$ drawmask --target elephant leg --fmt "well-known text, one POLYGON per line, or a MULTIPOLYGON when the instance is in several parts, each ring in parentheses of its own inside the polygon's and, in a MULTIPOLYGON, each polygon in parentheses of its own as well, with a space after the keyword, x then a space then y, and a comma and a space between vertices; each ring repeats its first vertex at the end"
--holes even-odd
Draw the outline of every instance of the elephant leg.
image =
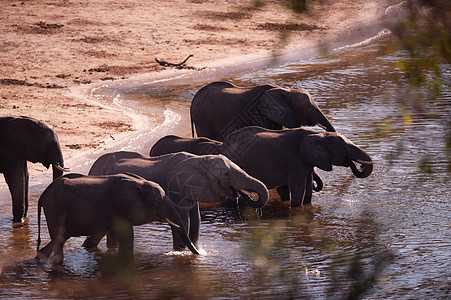
POLYGON ((28 191, 28 177, 27 162, 24 160, 20 160, 16 162, 12 162, 14 165, 10 168, 4 172, 5 181, 8 185, 12 197, 13 211, 13 222, 22 222, 22 218, 25 216, 28 205, 27 193, 28 191))
POLYGON ((304 205, 308 204, 312 204, 311 203, 313 188, 313 172, 311 172, 307 177, 306 186, 304 196, 304 200, 302 204, 304 205))
POLYGON ((98 233, 88 236, 85 240, 82 246, 86 248, 87 249, 91 249, 96 247, 104 236, 105 236, 105 233, 103 231, 102 233, 98 233))
POLYGON ((115 248, 117 248, 117 239, 115 234, 114 231, 112 231, 107 234, 107 245, 108 249, 115 248))
POLYGON ((121 265, 129 266, 133 265, 133 260, 134 238, 133 227, 130 223, 126 224, 122 223, 121 225, 115 227, 113 230, 117 238, 118 244, 118 259, 121 265))
MULTIPOLYGON (((200 226, 200 214, 199 205, 197 201, 196 204, 189 211, 189 219, 185 220, 182 218, 183 225, 188 233, 189 237, 197 249, 198 245, 200 226)), ((186 249, 186 244, 183 240, 179 233, 171 227, 173 238, 173 249, 176 251, 182 251, 186 249)))
POLYGON ((54 264, 62 264, 64 256, 63 254, 63 250, 65 241, 57 240, 58 241, 51 240, 47 245, 38 251, 37 258, 43 260, 49 260, 54 264))
POLYGON ((25 200, 24 217, 26 217, 27 216, 29 204, 29 175, 27 167, 27 162, 25 162, 24 173, 24 183, 25 195, 24 202, 25 200))
POLYGON ((177 231, 171 227, 172 234, 173 238, 173 250, 178 251, 182 251, 184 250, 186 246, 184 242, 182 240, 177 231))
POLYGON ((288 183, 290 192, 291 206, 294 207, 299 206, 305 204, 306 199, 309 203, 311 202, 312 184, 312 173, 313 169, 312 167, 303 165, 299 166, 294 165, 289 168, 288 173, 288 183), (304 198, 307 194, 308 199, 304 198))
POLYGON ((277 191, 279 195, 280 196, 282 201, 289 201, 290 199, 290 192, 288 186, 289 185, 285 185, 277 187, 277 191))
POLYGON ((48 259, 50 256, 53 248, 53 244, 55 244, 51 241, 44 247, 38 250, 37 258, 38 257, 40 259, 48 259))

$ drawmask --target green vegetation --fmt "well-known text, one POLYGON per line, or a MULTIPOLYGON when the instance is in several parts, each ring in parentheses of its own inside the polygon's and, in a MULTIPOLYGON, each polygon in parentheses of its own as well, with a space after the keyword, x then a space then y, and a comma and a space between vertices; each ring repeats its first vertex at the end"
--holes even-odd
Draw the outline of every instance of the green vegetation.
MULTIPOLYGON (((446 0, 418 0, 418 1, 407 1, 407 14, 398 24, 391 29, 393 36, 392 42, 387 50, 389 51, 398 51, 402 50, 407 52, 407 59, 397 61, 398 69, 403 72, 408 80, 411 88, 417 90, 417 95, 422 95, 421 91, 426 91, 426 96, 436 100, 436 102, 440 102, 438 95, 445 90, 450 88, 449 82, 443 82, 442 70, 444 65, 451 63, 451 3, 446 0)), ((446 130, 444 145, 448 163, 447 170, 451 173, 451 115, 445 120, 446 130)), ((415 99, 410 103, 400 103, 406 107, 408 111, 413 112, 424 109, 420 99, 415 99)), ((429 174, 433 170, 429 161, 425 157, 420 164, 420 169, 429 174)), ((436 103, 445 109, 449 109, 450 103, 449 99, 445 99, 442 103, 436 103)))

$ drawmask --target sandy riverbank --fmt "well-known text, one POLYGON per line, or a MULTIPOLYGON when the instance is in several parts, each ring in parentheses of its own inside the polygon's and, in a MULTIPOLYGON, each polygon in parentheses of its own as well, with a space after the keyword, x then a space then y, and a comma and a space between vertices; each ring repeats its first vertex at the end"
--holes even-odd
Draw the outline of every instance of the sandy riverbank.
MULTIPOLYGON (((253 6, 254 1, 178 0, 171 1, 125 0, 110 1, 96 0, 57 0, 13 1, 7 0, 2 3, 0 30, 0 115, 27 115, 49 123, 58 134, 67 166, 87 152, 99 152, 140 129, 139 120, 119 109, 97 103, 89 97, 75 97, 72 89, 90 84, 122 79, 146 73, 183 72, 159 65, 154 58, 175 63, 183 61, 188 55, 194 55, 185 64, 191 69, 197 70, 226 65, 232 62, 243 61, 289 52, 322 44, 335 38, 353 25, 367 23, 381 16, 390 1, 338 0, 313 1, 307 13, 299 15, 280 5, 280 1, 264 1, 266 5, 257 9, 253 6), (293 29, 288 39, 281 38, 281 29, 289 27, 293 29)), ((47 172, 42 166, 32 165, 31 173, 47 172)))

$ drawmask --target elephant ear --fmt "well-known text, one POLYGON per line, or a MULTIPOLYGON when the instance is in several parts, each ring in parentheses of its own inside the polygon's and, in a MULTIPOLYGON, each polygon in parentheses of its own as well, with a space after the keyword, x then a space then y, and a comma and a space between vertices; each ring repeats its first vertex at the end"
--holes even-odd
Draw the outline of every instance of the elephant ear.
POLYGON ((299 147, 300 155, 306 163, 317 167, 325 171, 331 171, 332 169, 331 159, 328 151, 325 145, 325 139, 319 134, 313 134, 305 137, 301 142, 299 147))
POLYGON ((192 207, 196 202, 213 203, 217 203, 221 201, 218 195, 214 193, 210 185, 209 178, 205 173, 205 169, 209 164, 204 157, 199 156, 186 159, 173 166, 166 174, 166 184, 165 189, 168 196, 178 205, 184 207, 192 207))
POLYGON ((288 128, 292 128, 297 127, 296 122, 296 116, 293 108, 288 98, 292 96, 290 91, 282 88, 274 88, 265 92, 261 99, 259 109, 261 113, 272 121, 280 125, 288 128))

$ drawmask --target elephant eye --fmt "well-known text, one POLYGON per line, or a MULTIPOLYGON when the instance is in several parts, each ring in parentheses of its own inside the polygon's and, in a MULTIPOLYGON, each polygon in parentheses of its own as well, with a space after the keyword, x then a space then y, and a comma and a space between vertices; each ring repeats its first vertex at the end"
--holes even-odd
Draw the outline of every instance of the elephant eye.
POLYGON ((225 176, 229 176, 229 172, 225 172, 224 174, 225 176))

